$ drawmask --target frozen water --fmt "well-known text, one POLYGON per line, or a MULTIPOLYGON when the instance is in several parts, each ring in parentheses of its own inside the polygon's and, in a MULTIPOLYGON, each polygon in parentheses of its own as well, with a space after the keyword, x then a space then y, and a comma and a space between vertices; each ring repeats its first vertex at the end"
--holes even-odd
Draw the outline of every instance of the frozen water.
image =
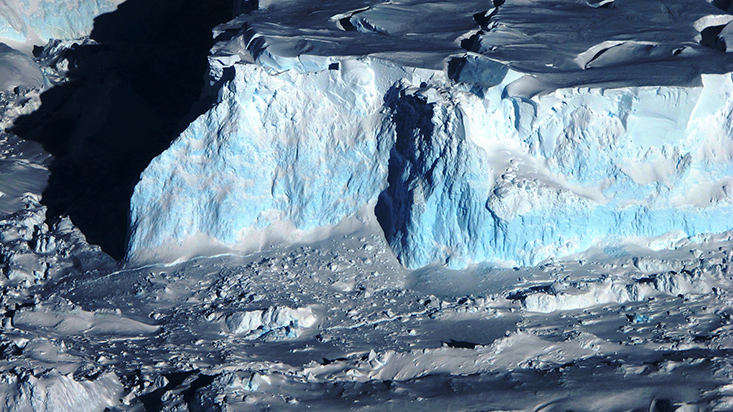
POLYGON ((43 45, 51 39, 74 39, 88 35, 92 28, 94 18, 103 13, 113 11, 122 0, 7 0, 0 3, 0 40, 22 51, 27 52, 35 45, 43 45))
MULTIPOLYGON (((47 222, 39 197, 47 171, 44 154, 3 134, 0 151, 5 161, 0 188, 13 202, 0 204, 0 409, 12 411, 74 411, 363 410, 438 410, 729 411, 733 409, 731 241, 729 234, 711 235, 730 222, 731 86, 727 54, 716 48, 730 17, 702 1, 496 1, 478 5, 469 1, 240 1, 234 10, 254 12, 218 29, 207 93, 216 100, 144 173, 134 195, 130 261, 120 266, 86 240, 68 218, 47 222), (401 267, 446 261, 455 267, 479 261, 525 263, 586 249, 565 259, 550 258, 537 266, 507 268, 478 264, 457 272, 438 264, 412 271, 401 267), (135 261, 168 261, 200 254, 259 250, 255 254, 194 259, 173 264, 138 266, 135 261), (491 33, 514 38, 496 50, 486 47, 491 33), (665 38, 682 39, 684 50, 669 47, 665 38), (265 245, 301 241, 308 245, 265 245), (496 59, 502 54, 526 59, 496 59), (581 33, 586 22, 594 34, 581 33)), ((4 124, 37 104, 36 92, 14 87, 0 97, 4 124)), ((52 45, 39 61, 49 79, 65 77, 62 50, 52 45)))
MULTIPOLYGON (((134 261, 169 261, 198 254, 255 250, 274 241, 300 241, 317 229, 323 231, 358 213, 374 209, 394 253, 409 268, 444 262, 455 268, 486 261, 512 265, 533 265, 551 257, 564 256, 592 248, 637 242, 654 248, 668 247, 681 238, 731 230, 731 179, 733 147, 730 140, 733 83, 729 74, 702 74, 694 86, 565 87, 527 95, 533 78, 479 54, 445 57, 445 71, 411 58, 383 59, 382 55, 327 57, 318 44, 298 46, 257 30, 259 22, 250 24, 245 16, 220 28, 230 34, 215 48, 211 60, 212 92, 219 93, 216 105, 197 120, 144 171, 133 195, 128 258, 134 261)), ((628 65, 654 60, 668 45, 643 41, 604 42, 577 55, 572 63, 579 72, 628 65)), ((356 24, 355 16, 383 29, 385 36, 403 36, 404 27, 377 6, 334 15, 356 24)), ((401 14, 409 6, 383 5, 401 14)), ((431 16, 440 10, 414 6, 431 16)), ((278 12, 276 6, 269 7, 267 17, 278 12)), ((583 4, 584 10, 600 11, 583 4)))
POLYGON ((45 85, 45 80, 40 68, 31 58, 24 54, 11 48, 4 44, 0 43, 0 92, 7 93, 16 88, 39 89, 45 85))
POLYGON ((272 339, 293 338, 298 337, 299 333, 305 328, 309 328, 315 325, 317 318, 313 311, 310 307, 292 309, 288 307, 271 307, 264 310, 257 310, 231 313, 225 317, 225 322, 231 333, 239 335, 243 335, 243 339, 254 339, 265 337, 272 339))

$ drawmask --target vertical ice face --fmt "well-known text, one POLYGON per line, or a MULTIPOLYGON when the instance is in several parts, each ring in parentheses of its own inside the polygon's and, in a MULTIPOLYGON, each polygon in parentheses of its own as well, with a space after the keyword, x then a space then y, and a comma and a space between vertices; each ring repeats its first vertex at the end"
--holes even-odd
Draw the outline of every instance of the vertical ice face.
POLYGON ((610 246, 634 239, 652 247, 668 245, 682 237, 731 230, 733 214, 731 202, 731 95, 733 88, 730 75, 703 76, 703 87, 649 87, 606 90, 598 89, 565 89, 537 98, 500 97, 496 88, 481 96, 456 90, 450 97, 428 105, 426 98, 403 99, 393 105, 397 139, 390 158, 388 188, 382 193, 376 211, 394 252, 409 268, 440 262, 459 268, 470 262, 492 261, 531 266, 547 258, 586 250, 592 246, 610 246))
POLYGON ((511 96, 507 91, 520 75, 502 68, 484 86, 450 83, 441 71, 415 70, 372 59, 323 59, 302 64, 303 60, 268 60, 269 72, 256 63, 238 63, 212 70, 222 80, 218 103, 198 119, 145 170, 132 198, 129 257, 134 260, 168 260, 203 253, 212 245, 243 251, 275 239, 288 241, 340 222, 365 207, 373 207, 392 249, 406 266, 415 267, 444 262, 454 267, 485 261, 532 266, 544 259, 633 240, 656 246, 682 237, 729 230, 733 215, 731 118, 733 86, 730 75, 705 75, 700 87, 567 88, 539 97, 511 96), (293 69, 280 71, 274 66, 283 62, 293 69))
POLYGON ((492 172, 492 166, 484 151, 471 141, 466 129, 462 110, 458 102, 447 96, 440 96, 434 89, 427 93, 419 91, 405 94, 405 90, 394 89, 385 97, 385 106, 390 114, 396 138, 389 159, 388 188, 381 193, 376 209, 377 217, 390 244, 402 263, 410 267, 417 267, 440 260, 465 257, 472 244, 484 244, 496 235, 493 217, 484 206, 494 184, 485 175, 492 172))
POLYGON ((124 0, 0 0, 0 41, 7 43, 23 51, 29 50, 33 44, 44 44, 50 39, 75 39, 88 34, 92 30, 94 18, 100 14, 112 11, 124 0))
MULTIPOLYGON (((150 259, 192 238, 208 238, 216 243, 235 248, 257 245, 270 237, 290 239, 298 232, 335 224, 372 202, 384 187, 388 154, 393 142, 382 114, 384 91, 393 81, 410 75, 399 67, 356 60, 326 63, 331 69, 307 73, 291 70, 274 75, 253 64, 237 64, 227 69, 232 77, 221 87, 218 104, 193 122, 168 150, 155 159, 144 172, 132 196, 132 224, 129 248, 131 257, 140 258, 151 252, 150 259)), ((189 245, 186 253, 201 253, 189 245)))
MULTIPOLYGON (((233 20, 217 29, 220 41, 214 48, 210 73, 217 104, 198 119, 144 171, 133 194, 128 259, 140 261, 171 260, 225 249, 247 251, 274 240, 294 241, 324 231, 366 209, 374 212, 394 253, 411 269, 435 263, 459 267, 482 261, 524 266, 597 247, 634 242, 653 247, 670 246, 680 238, 729 231, 733 225, 733 142, 732 138, 733 86, 730 74, 698 74, 724 72, 728 60, 693 41, 694 19, 711 13, 708 4, 691 11, 685 36, 664 31, 669 12, 656 17, 660 32, 642 42, 607 43, 602 32, 543 66, 548 48, 534 43, 533 37, 501 31, 530 29, 524 26, 487 25, 486 18, 512 21, 527 4, 507 1, 500 14, 468 14, 476 4, 458 0, 461 12, 442 23, 435 33, 420 27, 404 32, 403 21, 379 8, 352 4, 345 15, 333 1, 327 10, 311 9, 308 3, 268 3, 267 10, 233 20), (506 65, 490 58, 503 51, 519 60, 517 43, 528 42, 543 56, 530 62, 531 74, 520 74, 518 62, 509 58, 506 65), (357 14, 381 31, 365 33, 344 26, 343 18, 357 14), (481 53, 457 53, 450 47, 476 36, 481 53), (483 25, 477 36, 456 35, 467 21, 483 25), (502 40, 495 50, 480 42, 497 37, 502 40), (635 64, 639 49, 650 54, 635 64), (551 67, 543 78, 537 72, 544 66, 551 67), (685 62, 696 62, 691 75, 685 62), (581 83, 607 86, 571 87, 581 83), (627 65, 634 78, 625 79, 627 65)), ((399 2, 382 5, 423 23, 437 19, 447 12, 433 2, 399 2)), ((569 1, 573 24, 593 19, 599 31, 604 27, 599 10, 579 1, 569 1)), ((621 20, 634 11, 632 6, 614 17, 621 20)), ((643 1, 637 5, 650 13, 654 6, 643 1)), ((554 18, 541 23, 557 30, 554 18)))

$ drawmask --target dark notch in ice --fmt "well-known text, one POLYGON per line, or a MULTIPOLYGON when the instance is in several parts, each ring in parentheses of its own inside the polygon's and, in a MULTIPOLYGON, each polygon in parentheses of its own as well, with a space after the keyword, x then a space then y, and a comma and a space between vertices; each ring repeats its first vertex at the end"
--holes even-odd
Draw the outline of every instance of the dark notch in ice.
POLYGON ((493 7, 492 9, 473 14, 473 18, 483 30, 487 29, 488 24, 493 16, 495 15, 501 5, 502 6, 505 2, 505 0, 496 0, 492 1, 493 7))
POLYGON ((474 52, 478 52, 480 49, 480 38, 484 31, 480 31, 467 38, 464 38, 461 42, 461 48, 468 51, 474 52))
POLYGON ((390 153, 388 164, 388 187, 380 194, 375 210, 375 214, 389 244, 407 242, 403 234, 408 232, 411 218, 410 210, 413 205, 414 198, 413 193, 420 179, 431 179, 431 176, 421 176, 418 165, 426 163, 421 157, 426 155, 429 150, 421 151, 416 148, 428 146, 435 126, 432 122, 433 112, 433 106, 418 97, 404 94, 404 90, 394 87, 385 95, 385 106, 391 109, 396 132, 396 142, 390 153))
POLYGON ((722 31, 726 25, 718 25, 716 26, 710 26, 704 29, 700 32, 701 36, 700 44, 711 49, 726 52, 726 44, 724 39, 719 36, 722 31))
POLYGON ((552 283, 548 285, 544 285, 534 286, 524 289, 513 291, 509 293, 506 297, 506 299, 514 301, 523 301, 527 296, 531 294, 538 293, 555 294, 556 292, 555 287, 552 283))
POLYGON ((458 82, 460 74, 467 63, 467 59, 464 57, 455 57, 448 60, 447 73, 448 77, 452 80, 458 82))
MULTIPOLYGON (((339 15, 343 17, 337 19, 337 23, 338 27, 345 31, 357 31, 357 29, 354 25, 351 20, 355 15, 371 9, 371 7, 366 7, 358 9, 339 15)), ((336 16, 332 17, 332 19, 338 17, 336 16)))
POLYGON ((67 214, 86 236, 89 242, 101 246, 104 251, 116 259, 122 259, 125 253, 131 192, 142 171, 154 157, 164 151, 190 120, 208 108, 199 100, 203 90, 209 50, 213 46, 212 28, 231 18, 232 0, 214 0, 203 3, 197 0, 128 0, 120 5, 116 11, 97 17, 91 37, 99 44, 73 46, 68 52, 71 70, 69 82, 46 91, 41 97, 41 107, 36 111, 17 120, 11 131, 21 137, 39 142, 53 155, 48 186, 43 193, 42 202, 48 209, 47 220, 67 214))
MULTIPOLYGON (((185 372, 178 372, 166 374, 164 376, 169 383, 165 386, 140 396, 138 396, 146 411, 162 411, 163 407, 162 396, 168 391, 172 390, 181 385, 189 378, 195 375, 196 371, 189 371, 185 372)), ((142 377, 139 370, 134 373, 123 378, 123 383, 125 383, 129 390, 135 386, 139 386, 142 390, 142 377)))
POLYGON ((346 31, 356 31, 356 29, 353 25, 350 20, 352 16, 339 19, 339 24, 342 29, 346 31))
POLYGON ((613 48, 618 46, 619 45, 615 45, 610 47, 602 49, 596 53, 593 57, 584 64, 584 69, 587 70, 592 68, 591 64, 599 58, 609 50, 613 48))
POLYGON ((469 342, 463 341, 459 341, 452 339, 447 340, 449 341, 443 341, 441 342, 443 346, 452 348, 469 349, 475 349, 480 344, 469 342))

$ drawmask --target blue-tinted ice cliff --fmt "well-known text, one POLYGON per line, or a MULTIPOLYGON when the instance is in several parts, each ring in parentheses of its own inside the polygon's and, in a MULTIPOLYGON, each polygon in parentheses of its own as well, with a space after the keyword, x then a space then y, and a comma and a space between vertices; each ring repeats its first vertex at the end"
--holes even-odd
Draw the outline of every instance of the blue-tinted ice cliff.
MULTIPOLYGON (((190 124, 180 137, 144 171, 132 197, 128 258, 135 261, 163 261, 226 249, 246 251, 271 241, 295 241, 327 230, 357 214, 374 213, 398 259, 411 269, 438 262, 460 267, 480 261, 530 266, 550 257, 564 256, 587 249, 633 242, 655 247, 671 246, 677 239, 733 229, 733 64, 726 53, 701 45, 700 33, 706 22, 727 23, 724 13, 702 1, 689 9, 673 33, 640 40, 603 40, 603 33, 571 44, 574 49, 549 49, 546 72, 510 54, 499 60, 490 42, 512 46, 527 40, 504 27, 526 3, 509 0, 498 8, 483 10, 473 2, 391 2, 368 7, 353 1, 349 9, 334 1, 312 6, 291 2, 280 10, 275 2, 220 28, 220 40, 211 57, 211 93, 217 93, 214 106, 190 124)), ((600 9, 575 1, 536 2, 562 5, 571 11, 610 21, 650 2, 614 2, 621 15, 594 16, 600 9)), ((665 17, 650 16, 643 24, 664 27, 665 17)), ((558 26, 558 19, 543 23, 558 26)))
POLYGON ((2 0, 0 4, 0 41, 23 51, 29 51, 32 45, 43 45, 51 39, 76 39, 87 35, 91 32, 95 17, 103 13, 113 11, 122 0, 2 0))

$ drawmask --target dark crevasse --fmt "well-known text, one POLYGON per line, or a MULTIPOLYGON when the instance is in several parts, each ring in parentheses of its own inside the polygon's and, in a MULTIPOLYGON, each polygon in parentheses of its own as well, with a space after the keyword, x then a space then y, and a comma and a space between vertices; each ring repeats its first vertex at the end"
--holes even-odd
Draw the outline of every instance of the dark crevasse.
POLYGON ((67 214, 86 236, 89 242, 98 245, 115 259, 124 257, 131 192, 142 171, 154 157, 161 153, 189 122, 207 109, 207 103, 200 100, 207 76, 207 56, 213 43, 212 28, 232 18, 233 0, 128 0, 115 11, 96 18, 91 36, 98 44, 75 46, 66 51, 70 64, 69 81, 44 93, 38 110, 17 120, 11 131, 23 138, 39 142, 53 157, 48 185, 41 201, 48 209, 48 221, 67 214))

